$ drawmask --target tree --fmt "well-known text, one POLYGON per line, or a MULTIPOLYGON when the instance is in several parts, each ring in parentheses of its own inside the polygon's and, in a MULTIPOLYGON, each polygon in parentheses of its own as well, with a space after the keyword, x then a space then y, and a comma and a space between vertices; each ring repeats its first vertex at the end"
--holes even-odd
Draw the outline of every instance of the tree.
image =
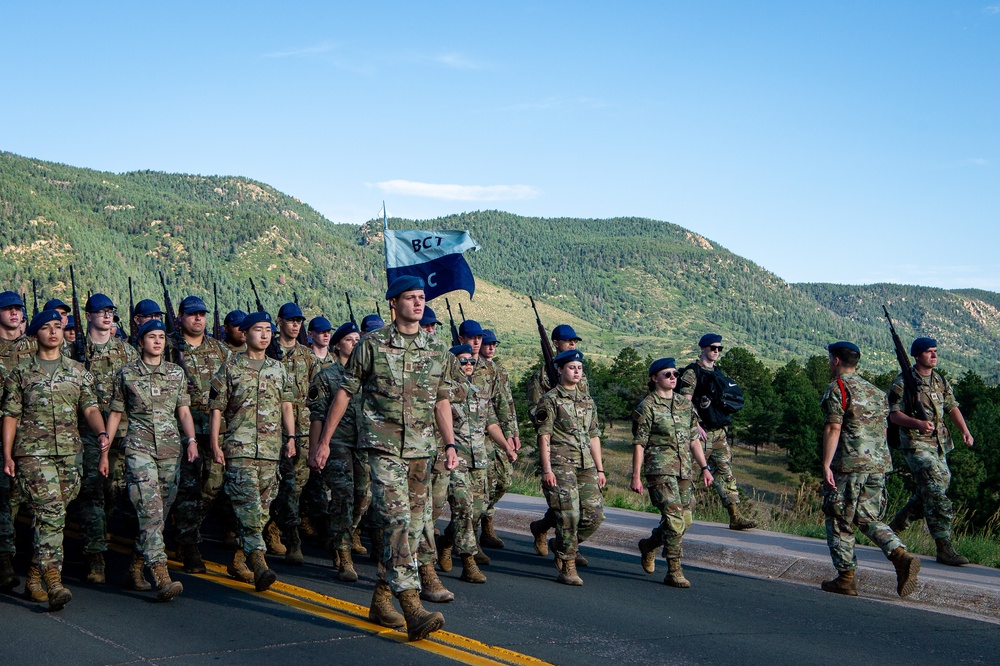
POLYGON ((776 430, 780 416, 780 407, 772 384, 773 378, 771 371, 750 352, 741 348, 731 348, 719 362, 719 368, 741 386, 745 397, 745 404, 743 409, 734 415, 732 429, 734 437, 753 445, 756 454, 759 446, 774 441, 776 430))
POLYGON ((781 419, 776 428, 775 442, 787 450, 788 467, 791 472, 808 472, 818 475, 820 464, 820 450, 824 421, 820 405, 821 395, 814 387, 804 368, 797 362, 793 360, 777 371, 773 385, 780 408, 781 419))

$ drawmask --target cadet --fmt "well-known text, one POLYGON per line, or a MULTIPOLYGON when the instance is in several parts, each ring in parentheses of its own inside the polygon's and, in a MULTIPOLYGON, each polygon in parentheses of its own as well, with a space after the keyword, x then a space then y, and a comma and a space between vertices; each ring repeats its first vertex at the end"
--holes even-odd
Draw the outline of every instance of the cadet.
POLYGON ((907 402, 912 396, 905 396, 902 373, 896 377, 888 394, 891 424, 898 427, 899 445, 918 487, 907 503, 890 521, 890 528, 899 535, 912 521, 924 519, 931 536, 935 539, 938 563, 955 566, 968 564, 969 560, 955 551, 951 539, 953 516, 952 502, 946 496, 951 476, 946 456, 955 447, 943 416, 947 415, 961 432, 964 444, 971 448, 975 442, 965 422, 947 379, 935 369, 938 359, 936 339, 921 337, 913 341, 910 352, 915 362, 911 370, 918 389, 918 398, 931 420, 920 421, 907 413, 907 402))
POLYGON ((891 528, 880 521, 885 508, 885 474, 893 468, 885 436, 887 409, 884 393, 855 373, 861 350, 853 343, 842 341, 828 345, 830 373, 834 380, 827 387, 821 403, 826 422, 823 439, 822 460, 825 495, 823 509, 826 516, 827 539, 834 565, 838 572, 837 578, 821 583, 822 590, 852 596, 857 596, 855 573, 856 566, 854 525, 879 547, 893 564, 897 575, 897 592, 902 598, 916 590, 920 561, 909 553, 891 528))
MULTIPOLYGON (((139 328, 146 322, 151 320, 162 321, 165 314, 159 304, 150 299, 143 299, 134 306, 133 311, 131 325, 131 330, 138 332, 139 328)), ((138 340, 129 340, 133 345, 138 347, 138 340)))
POLYGON ((576 569, 576 556, 579 544, 595 532, 604 519, 602 490, 606 484, 595 404, 589 395, 579 388, 583 373, 583 353, 571 349, 558 354, 554 360, 560 374, 560 384, 545 394, 539 402, 536 417, 543 493, 556 521, 556 537, 547 544, 553 550, 560 583, 578 586, 584 584, 576 569))
POLYGON ((431 335, 436 335, 436 327, 441 325, 441 322, 438 320, 434 311, 431 307, 425 305, 424 313, 420 322, 420 327, 425 331, 431 335))
POLYGON ((127 584, 133 589, 143 591, 151 589, 143 574, 143 558, 151 570, 156 583, 158 601, 168 601, 183 592, 181 583, 170 580, 163 538, 164 520, 175 498, 181 457, 184 450, 189 463, 199 456, 185 374, 182 367, 164 360, 166 336, 164 323, 155 319, 148 319, 137 330, 136 340, 141 354, 140 358, 127 364, 117 373, 109 409, 108 428, 115 430, 124 412, 128 419, 128 429, 123 445, 125 460, 125 481, 129 497, 137 513, 139 529, 127 584), (184 430, 186 447, 182 447, 177 421, 184 430))
POLYGON ((735 530, 743 530, 757 527, 757 522, 741 515, 739 511, 740 500, 736 481, 732 468, 732 452, 728 442, 727 427, 730 421, 727 417, 723 422, 716 422, 708 410, 714 404, 710 386, 717 372, 715 365, 723 349, 721 334, 704 334, 698 343, 701 350, 701 357, 683 370, 679 382, 679 392, 695 405, 704 433, 704 446, 709 466, 714 470, 714 486, 730 516, 729 528, 735 530))
POLYGON ((332 325, 327 318, 320 316, 310 320, 308 327, 309 337, 311 341, 311 350, 313 354, 317 359, 316 372, 336 362, 335 355, 330 353, 329 347, 333 331, 332 325))
POLYGON ((393 279, 385 295, 396 316, 392 324, 364 336, 348 360, 345 378, 331 405, 319 442, 309 464, 318 470, 324 466, 329 455, 329 440, 349 406, 351 397, 363 392, 360 429, 361 445, 369 450, 374 511, 384 531, 383 570, 379 575, 368 617, 374 622, 392 628, 406 626, 409 640, 420 640, 445 625, 441 613, 427 613, 420 601, 421 584, 415 554, 422 537, 433 543, 430 490, 431 471, 439 434, 446 446, 446 468, 453 469, 457 464, 449 398, 459 366, 444 341, 433 338, 418 326, 424 310, 424 282, 420 277, 406 276, 393 279), (400 617, 392 607, 390 591, 398 597, 405 617, 400 617))
POLYGON ((224 323, 224 343, 231 353, 246 351, 245 333, 239 330, 240 325, 247 315, 243 310, 235 310, 230 312, 225 316, 224 323))
POLYGON ((67 318, 66 327, 64 330, 64 350, 66 349, 76 341, 76 336, 75 319, 73 315, 69 315, 67 318))
POLYGON ((386 326, 382 318, 377 314, 369 314, 363 318, 360 327, 362 334, 366 334, 384 327, 386 326))
POLYGON ((649 369, 648 393, 632 413, 633 452, 631 489, 641 495, 644 491, 643 476, 653 505, 660 511, 661 520, 650 536, 638 542, 644 572, 651 574, 655 572, 655 550, 662 546, 669 567, 663 584, 688 589, 691 585, 684 575, 681 565, 683 536, 692 523, 692 512, 694 504, 692 457, 701 469, 700 477, 707 488, 713 481, 697 432, 697 417, 690 402, 675 391, 679 376, 674 358, 662 358, 653 362, 649 369))
POLYGON ((238 572, 240 559, 248 560, 252 569, 255 589, 261 591, 268 589, 278 578, 268 567, 265 558, 265 545, 262 534, 272 497, 276 491, 278 464, 284 450, 285 458, 295 455, 295 437, 290 435, 283 438, 282 432, 294 433, 293 387, 281 363, 264 355, 271 339, 271 316, 265 312, 257 312, 247 316, 239 327, 246 333, 247 352, 230 356, 212 379, 210 403, 210 438, 212 454, 216 463, 225 466, 224 491, 231 501, 237 521, 237 539, 243 554, 237 553, 230 568, 238 572), (220 441, 223 420, 228 424, 224 441, 220 441))
POLYGON ((93 379, 83 366, 61 354, 63 340, 60 316, 56 310, 43 310, 34 317, 26 333, 36 338, 38 353, 8 373, 4 389, 2 440, 4 459, 4 476, 11 478, 16 473, 21 495, 28 501, 34 512, 34 551, 24 592, 29 599, 40 602, 48 600, 50 610, 59 610, 72 599, 72 594, 62 585, 63 541, 67 506, 80 489, 83 442, 78 429, 78 416, 82 417, 95 434, 94 445, 97 449, 97 469, 101 475, 107 475, 109 466, 107 454, 110 442, 93 388, 93 379), (43 577, 48 594, 42 588, 43 577))
POLYGON ((53 298, 46 302, 43 308, 45 310, 56 310, 60 314, 62 326, 64 331, 66 330, 69 316, 71 312, 70 306, 58 298, 53 298))

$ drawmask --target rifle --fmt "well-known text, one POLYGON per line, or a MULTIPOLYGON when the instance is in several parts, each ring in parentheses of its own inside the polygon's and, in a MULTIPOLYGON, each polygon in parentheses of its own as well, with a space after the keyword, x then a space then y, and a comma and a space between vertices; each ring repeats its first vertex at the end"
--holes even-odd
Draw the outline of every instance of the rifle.
POLYGON ((134 303, 133 282, 131 277, 129 277, 129 340, 134 342, 136 332, 134 322, 134 312, 135 308, 134 303))
POLYGON ((213 282, 214 311, 213 320, 213 337, 217 340, 222 340, 224 337, 220 319, 220 314, 218 305, 217 284, 213 282))
POLYGON ((381 320, 381 318, 382 318, 378 301, 375 302, 376 306, 376 312, 381 320))
POLYGON ((535 314, 536 320, 543 358, 544 367, 550 383, 551 387, 555 387, 559 385, 559 381, 558 372, 554 363, 554 355, 549 338, 541 321, 534 299, 529 295, 530 302, 535 314))
POLYGON ((455 324, 452 313, 449 300, 446 298, 445 300, 450 322, 450 328, 452 340, 452 345, 455 346, 460 344, 459 335, 458 330, 455 324))
MULTIPOLYGON (((266 355, 276 360, 281 361, 284 355, 277 338, 272 329, 271 340, 266 351, 266 355)), ((260 298, 254 282, 251 276, 249 280, 256 300, 257 312, 267 312, 260 298)))
MULTIPOLYGON (((309 346, 310 342, 306 328, 306 323, 303 321, 298 334, 297 338, 297 342, 305 346, 309 346)), ((296 305, 299 305, 297 293, 293 291, 293 300, 296 305)))
POLYGON ((464 310, 462 304, 460 303, 458 304, 460 312, 460 313, 463 323, 467 320, 464 314, 464 310))
POLYGON ((80 314, 79 303, 76 290, 74 268, 71 264, 70 266, 72 297, 71 301, 74 320, 74 329, 76 336, 73 346, 72 357, 77 361, 84 364, 88 371, 91 366, 86 351, 86 343, 82 325, 82 319, 80 314))
POLYGON ((33 317, 37 315, 39 311, 38 306, 38 300, 36 286, 36 280, 32 279, 33 304, 33 317))
POLYGON ((166 285, 164 276, 161 270, 159 274, 161 285, 163 290, 165 317, 165 325, 167 337, 173 344, 173 358, 171 361, 184 368, 183 359, 183 354, 186 344, 181 331, 176 321, 175 314, 175 310, 166 285))
MULTIPOLYGON (((884 304, 883 311, 888 321, 893 342, 896 358, 901 370, 904 387, 904 412, 913 412, 912 416, 922 421, 930 421, 923 404, 917 400, 919 390, 914 377, 909 360, 902 343, 894 327, 893 322, 884 304)), ((888 437, 890 445, 898 442, 898 426, 889 422, 888 427, 888 437)))
POLYGON ((349 293, 345 291, 345 294, 347 305, 349 312, 349 317, 351 322, 357 326, 357 323, 350 298, 349 293))

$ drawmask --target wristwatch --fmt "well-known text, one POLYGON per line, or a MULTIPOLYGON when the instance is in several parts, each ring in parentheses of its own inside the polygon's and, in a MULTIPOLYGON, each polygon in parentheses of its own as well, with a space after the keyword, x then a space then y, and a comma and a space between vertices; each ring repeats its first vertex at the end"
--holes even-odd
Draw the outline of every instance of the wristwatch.
POLYGON ((447 443, 449 444, 445 444, 445 449, 456 449, 457 451, 457 447, 455 443, 447 443))

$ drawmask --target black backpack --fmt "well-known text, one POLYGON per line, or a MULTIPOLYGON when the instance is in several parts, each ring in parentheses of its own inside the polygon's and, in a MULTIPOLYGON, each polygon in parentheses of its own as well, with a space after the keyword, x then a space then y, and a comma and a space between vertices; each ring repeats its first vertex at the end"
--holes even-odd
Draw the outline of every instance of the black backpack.
POLYGON ((695 371, 697 381, 692 401, 695 406, 704 427, 711 430, 722 428, 730 425, 732 421, 731 416, 743 408, 745 401, 741 388, 730 378, 723 374, 717 367, 712 371, 708 371, 695 362, 687 366, 684 371, 691 369, 695 371), (700 405, 703 396, 707 396, 711 399, 709 405, 703 409, 700 405))

